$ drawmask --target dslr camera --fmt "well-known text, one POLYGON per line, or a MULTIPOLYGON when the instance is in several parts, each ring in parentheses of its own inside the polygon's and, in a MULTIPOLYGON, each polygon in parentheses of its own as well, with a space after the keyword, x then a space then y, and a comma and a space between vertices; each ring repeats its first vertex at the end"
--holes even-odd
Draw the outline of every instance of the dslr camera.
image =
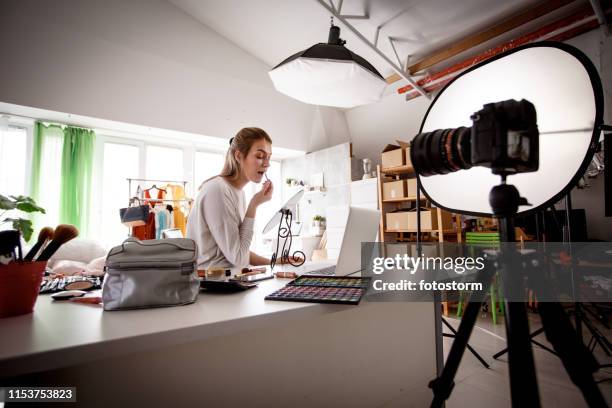
POLYGON ((413 140, 411 146, 411 157, 413 165, 419 175, 426 176, 445 174, 474 166, 490 167, 495 175, 507 175, 537 171, 539 164, 539 136, 536 111, 532 103, 524 99, 520 101, 510 100, 494 103, 485 104, 482 109, 471 116, 473 125, 469 127, 461 127, 449 129, 441 129, 419 134, 413 140))

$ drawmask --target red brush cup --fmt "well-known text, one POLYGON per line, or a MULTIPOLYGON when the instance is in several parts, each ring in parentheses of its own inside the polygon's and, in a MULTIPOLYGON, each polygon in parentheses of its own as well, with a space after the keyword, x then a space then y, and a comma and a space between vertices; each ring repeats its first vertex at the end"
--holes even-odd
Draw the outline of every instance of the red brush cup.
POLYGON ((31 313, 33 311, 40 287, 47 261, 39 262, 13 262, 7 265, 0 265, 0 318, 31 313))

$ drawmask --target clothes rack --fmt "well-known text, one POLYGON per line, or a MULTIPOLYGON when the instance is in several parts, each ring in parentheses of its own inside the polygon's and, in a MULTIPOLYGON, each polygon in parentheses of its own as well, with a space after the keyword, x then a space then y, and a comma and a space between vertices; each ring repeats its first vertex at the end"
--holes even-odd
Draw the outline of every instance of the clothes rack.
MULTIPOLYGON (((132 206, 136 202, 139 204, 147 203, 152 206, 156 204, 171 203, 175 203, 174 208, 178 211, 181 211, 176 206, 185 208, 186 212, 182 212, 183 226, 184 229, 184 223, 191 209, 192 204, 194 200, 191 198, 155 198, 153 197, 149 198, 139 197, 137 193, 156 189, 165 193, 166 189, 160 188, 155 184, 150 188, 146 189, 142 188, 141 182, 147 183, 158 183, 162 186, 171 184, 178 185, 182 185, 184 195, 185 193, 187 181, 183 180, 164 180, 156 179, 134 178, 125 178, 128 182, 128 206, 132 206), (132 194, 133 182, 139 182, 136 192, 136 196, 132 194)), ((135 236, 134 228, 130 227, 129 236, 135 236)))

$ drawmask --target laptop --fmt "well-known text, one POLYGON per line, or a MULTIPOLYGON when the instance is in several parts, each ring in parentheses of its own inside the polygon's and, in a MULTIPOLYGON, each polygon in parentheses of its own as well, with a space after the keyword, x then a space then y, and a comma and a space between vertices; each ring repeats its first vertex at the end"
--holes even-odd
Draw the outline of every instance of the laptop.
POLYGON ((361 271, 361 246, 362 242, 374 242, 376 239, 379 225, 381 218, 381 212, 377 210, 350 206, 349 213, 338 258, 337 263, 333 265, 319 269, 307 271, 307 274, 318 275, 328 275, 345 276, 361 271))

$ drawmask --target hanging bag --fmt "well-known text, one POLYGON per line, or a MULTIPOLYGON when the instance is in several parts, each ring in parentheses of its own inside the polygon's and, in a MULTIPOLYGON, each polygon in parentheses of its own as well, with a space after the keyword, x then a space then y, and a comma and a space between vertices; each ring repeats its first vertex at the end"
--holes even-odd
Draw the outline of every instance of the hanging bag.
MULTIPOLYGON (((148 219, 150 209, 150 205, 138 205, 136 206, 132 206, 125 208, 120 208, 120 215, 121 221, 124 225, 129 227, 142 226, 146 224, 148 219)), ((140 199, 135 198, 139 203, 140 199)))

